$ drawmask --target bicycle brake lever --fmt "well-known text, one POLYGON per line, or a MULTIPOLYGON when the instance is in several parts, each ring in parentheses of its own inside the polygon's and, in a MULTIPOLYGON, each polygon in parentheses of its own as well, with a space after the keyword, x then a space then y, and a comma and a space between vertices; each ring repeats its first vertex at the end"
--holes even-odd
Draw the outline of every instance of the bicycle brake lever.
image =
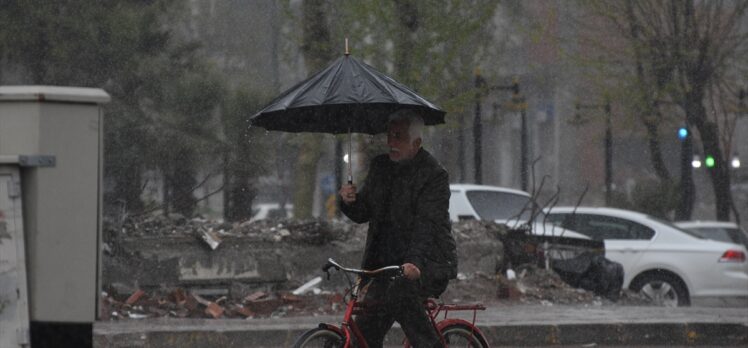
POLYGON ((330 268, 335 267, 333 264, 328 261, 322 268, 322 271, 326 273, 327 275, 327 280, 330 280, 331 275, 330 274, 330 268))

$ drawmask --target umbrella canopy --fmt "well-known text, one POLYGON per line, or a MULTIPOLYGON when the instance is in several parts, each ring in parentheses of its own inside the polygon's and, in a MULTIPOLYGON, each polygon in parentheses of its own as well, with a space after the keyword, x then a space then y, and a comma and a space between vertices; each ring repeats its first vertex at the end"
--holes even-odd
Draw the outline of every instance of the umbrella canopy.
POLYGON ((281 94, 266 107, 250 118, 250 124, 270 130, 293 132, 319 132, 336 134, 351 132, 374 134, 385 132, 389 114, 400 110, 412 109, 422 116, 426 125, 443 124, 445 112, 410 89, 371 67, 348 55, 344 55, 329 66, 281 94))

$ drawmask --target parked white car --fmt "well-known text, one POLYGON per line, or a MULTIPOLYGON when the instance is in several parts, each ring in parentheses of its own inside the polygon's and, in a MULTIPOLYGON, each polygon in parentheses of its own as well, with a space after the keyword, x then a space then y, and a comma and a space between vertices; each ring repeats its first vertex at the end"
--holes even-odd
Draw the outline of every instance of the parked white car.
POLYGON ((519 227, 532 219, 531 229, 534 235, 559 236, 591 240, 585 235, 551 224, 545 220, 545 213, 531 199, 530 194, 524 191, 494 186, 467 184, 450 184, 451 195, 449 205, 449 213, 451 221, 456 222, 462 220, 469 219, 495 221, 513 228, 519 227))
POLYGON ((735 223, 734 222, 714 221, 681 221, 675 222, 675 226, 695 232, 705 238, 720 241, 731 243, 742 244, 748 248, 748 234, 735 223))
POLYGON ((252 216, 250 221, 254 221, 266 219, 293 218, 293 204, 285 204, 285 209, 281 211, 279 203, 261 203, 253 206, 252 211, 252 216))
POLYGON ((537 242, 542 242, 540 249, 547 260, 571 259, 583 253, 589 252, 599 255, 604 255, 604 242, 596 241, 584 235, 556 226, 545 221, 545 213, 534 202, 527 192, 502 187, 466 184, 452 184, 449 206, 450 219, 454 222, 468 219, 493 221, 500 224, 504 224, 513 229, 518 229, 528 227, 537 242))
POLYGON ((748 251, 743 245, 705 239, 696 233, 679 228, 669 222, 637 212, 610 208, 580 207, 554 207, 548 214, 548 221, 605 242, 606 258, 621 263, 624 269, 624 288, 639 292, 659 304, 667 306, 690 305, 691 299, 713 297, 748 297, 748 264, 745 259, 748 251))

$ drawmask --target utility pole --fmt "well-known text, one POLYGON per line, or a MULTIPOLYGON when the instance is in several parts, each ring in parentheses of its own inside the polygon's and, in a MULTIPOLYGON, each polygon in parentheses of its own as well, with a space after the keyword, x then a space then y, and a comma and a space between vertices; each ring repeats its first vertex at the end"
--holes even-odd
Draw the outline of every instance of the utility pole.
POLYGON ((477 68, 475 71, 475 105, 473 126, 474 146, 474 162, 475 174, 474 178, 475 184, 482 184, 482 117, 481 113, 482 93, 482 89, 485 85, 485 81, 480 74, 479 70, 477 68))
POLYGON ((458 135, 457 133, 458 141, 458 163, 460 176, 459 178, 459 182, 465 182, 467 179, 467 171, 465 157, 466 155, 464 130, 465 128, 465 121, 466 115, 460 113, 458 116, 458 135))
POLYGON ((512 85, 508 87, 512 90, 512 108, 520 111, 521 123, 521 145, 520 168, 521 189, 528 192, 529 182, 528 177, 529 147, 528 143, 529 139, 526 112, 527 105, 524 97, 520 95, 520 86, 517 78, 513 78, 512 85))
POLYGON ((610 206, 612 198, 612 182, 613 170, 612 166, 613 156, 612 116, 610 101, 606 99, 605 104, 583 104, 577 103, 575 107, 577 111, 576 119, 582 119, 578 112, 582 109, 594 109, 598 110, 602 109, 605 113, 605 135, 604 142, 605 176, 604 180, 605 184, 605 200, 606 206, 610 206))
POLYGON ((611 106, 609 101, 607 101, 604 107, 606 117, 605 148, 605 189, 606 187, 605 200, 606 206, 611 206, 612 184, 612 155, 613 157, 612 148, 612 133, 611 106))

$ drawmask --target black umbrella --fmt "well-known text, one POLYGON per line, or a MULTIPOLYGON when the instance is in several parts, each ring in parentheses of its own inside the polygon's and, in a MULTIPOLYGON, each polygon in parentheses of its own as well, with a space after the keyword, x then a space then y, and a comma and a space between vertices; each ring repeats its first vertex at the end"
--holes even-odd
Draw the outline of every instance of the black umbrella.
MULTIPOLYGON (((255 115, 250 118, 251 125, 271 130, 291 132, 319 132, 336 134, 352 132, 374 134, 385 132, 389 115, 400 110, 413 110, 423 118, 426 125, 443 124, 445 112, 407 87, 346 53, 326 68, 284 92, 255 115)), ((349 182, 350 178, 350 160, 349 162, 349 182)))

